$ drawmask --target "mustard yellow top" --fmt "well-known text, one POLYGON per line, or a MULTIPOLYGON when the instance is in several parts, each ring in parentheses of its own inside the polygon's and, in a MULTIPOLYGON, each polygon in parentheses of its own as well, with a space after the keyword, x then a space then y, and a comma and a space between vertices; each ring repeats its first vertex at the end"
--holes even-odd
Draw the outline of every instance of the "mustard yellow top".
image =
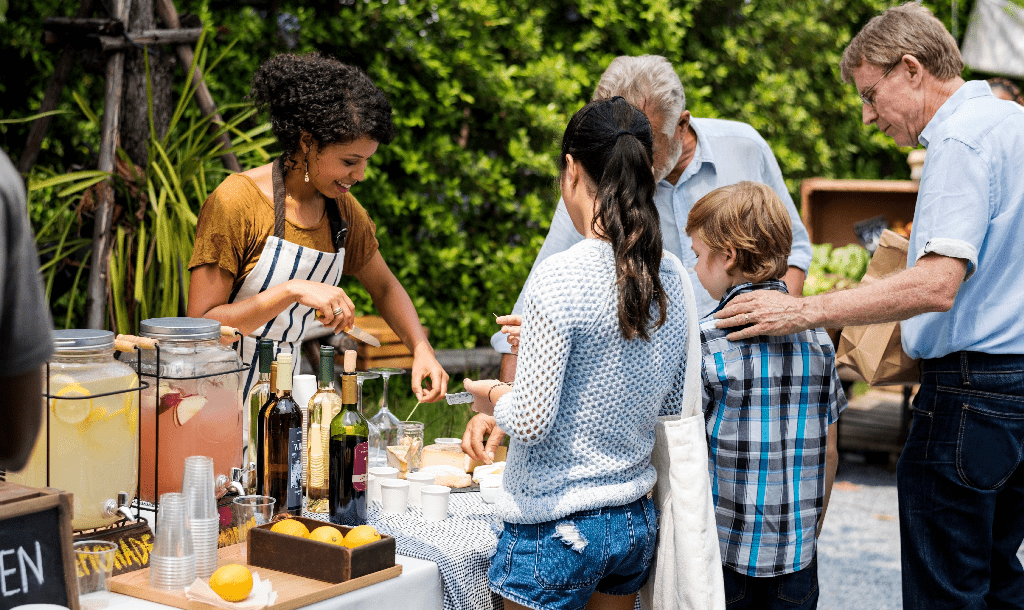
MULTIPOLYGON (((269 236, 274 234, 274 203, 265 196, 253 180, 243 174, 233 174, 224 180, 210 195, 200 210, 194 251, 188 266, 190 270, 205 264, 214 263, 234 276, 233 290, 238 288, 257 263, 269 236)), ((379 249, 379 244, 375 236, 376 227, 365 210, 349 192, 336 199, 341 216, 348 224, 343 273, 349 275, 357 274, 379 249)), ((325 213, 314 227, 305 228, 286 221, 284 239, 295 244, 325 252, 333 252, 329 221, 325 213)))

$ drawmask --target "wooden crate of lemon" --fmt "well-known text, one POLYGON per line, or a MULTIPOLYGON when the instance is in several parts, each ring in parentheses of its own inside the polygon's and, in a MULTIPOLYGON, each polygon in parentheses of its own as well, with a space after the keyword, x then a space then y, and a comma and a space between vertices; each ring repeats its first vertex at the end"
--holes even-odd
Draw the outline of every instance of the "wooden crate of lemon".
POLYGON ((396 545, 394 537, 379 534, 371 525, 350 527, 299 517, 292 517, 254 528, 248 533, 247 564, 332 583, 340 583, 395 566, 396 545))

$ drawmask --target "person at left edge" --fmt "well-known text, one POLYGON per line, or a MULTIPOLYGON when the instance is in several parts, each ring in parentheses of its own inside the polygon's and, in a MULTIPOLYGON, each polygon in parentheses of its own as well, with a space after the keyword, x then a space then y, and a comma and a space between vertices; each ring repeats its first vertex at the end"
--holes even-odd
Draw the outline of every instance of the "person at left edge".
POLYGON ((264 61, 252 78, 250 97, 259 109, 269 112, 272 129, 283 152, 276 161, 229 177, 212 192, 200 211, 195 248, 189 266, 191 273, 188 316, 212 318, 243 332, 243 359, 252 366, 246 375, 245 395, 254 382, 257 340, 271 339, 279 343, 278 352, 295 352, 306 333, 317 324, 316 311, 323 313, 322 323, 339 333, 353 327, 354 303, 338 285, 342 273, 355 276, 369 293, 377 310, 414 355, 411 386, 418 401, 433 402, 444 396, 448 378, 435 356, 411 300, 379 252, 374 223, 349 191, 365 178, 366 164, 381 143, 387 144, 395 137, 390 103, 364 72, 328 56, 283 54, 264 61))

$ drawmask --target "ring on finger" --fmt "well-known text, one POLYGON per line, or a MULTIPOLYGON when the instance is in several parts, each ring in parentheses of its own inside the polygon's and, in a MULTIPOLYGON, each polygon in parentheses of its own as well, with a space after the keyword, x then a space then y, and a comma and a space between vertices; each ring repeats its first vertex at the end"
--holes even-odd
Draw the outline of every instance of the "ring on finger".
POLYGON ((336 316, 340 315, 344 310, 341 306, 333 310, 333 315, 336 316))

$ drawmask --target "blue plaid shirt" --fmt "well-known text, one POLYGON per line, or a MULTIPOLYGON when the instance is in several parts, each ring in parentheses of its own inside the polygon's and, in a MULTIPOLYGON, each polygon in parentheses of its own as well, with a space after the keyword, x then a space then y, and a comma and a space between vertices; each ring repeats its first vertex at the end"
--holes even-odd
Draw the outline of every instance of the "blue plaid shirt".
MULTIPOLYGON (((816 526, 822 512, 828 425, 836 421, 846 402, 835 367, 835 351, 824 329, 816 329, 781 337, 761 336, 734 343, 725 338, 732 329, 716 329, 714 317, 707 317, 701 324, 705 418, 709 449, 709 464, 723 564, 735 571, 755 577, 767 577, 798 571, 810 565, 816 550, 816 526)), ((747 283, 729 289, 716 311, 737 295, 761 289, 787 291, 781 280, 755 284, 747 283)))

